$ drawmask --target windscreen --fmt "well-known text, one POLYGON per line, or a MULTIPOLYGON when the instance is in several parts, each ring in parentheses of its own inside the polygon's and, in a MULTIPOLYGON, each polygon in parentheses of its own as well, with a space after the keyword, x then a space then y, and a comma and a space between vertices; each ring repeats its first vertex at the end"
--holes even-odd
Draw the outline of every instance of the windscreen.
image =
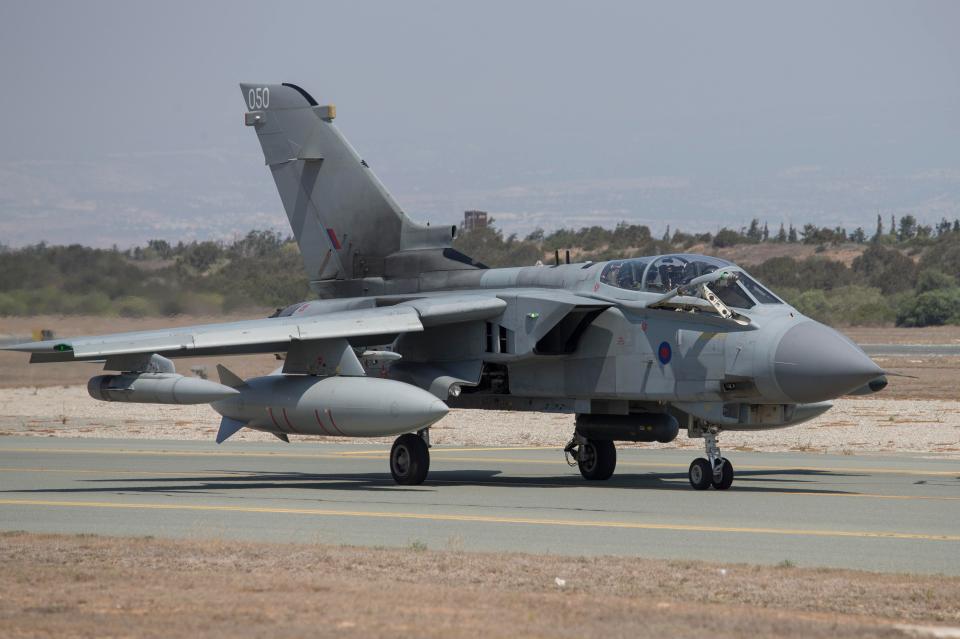
POLYGON ((768 290, 757 282, 744 273, 740 273, 740 282, 753 297, 761 304, 781 304, 783 302, 768 290))
MULTIPOLYGON (((640 290, 657 293, 665 293, 687 284, 693 279, 713 272, 720 268, 735 266, 724 260, 707 256, 690 254, 676 254, 650 258, 636 258, 609 262, 601 272, 600 279, 603 284, 629 290, 640 290)), ((782 304, 783 302, 767 289, 738 268, 738 281, 725 285, 718 284, 710 285, 711 290, 728 306, 741 309, 749 309, 758 304, 782 304)))

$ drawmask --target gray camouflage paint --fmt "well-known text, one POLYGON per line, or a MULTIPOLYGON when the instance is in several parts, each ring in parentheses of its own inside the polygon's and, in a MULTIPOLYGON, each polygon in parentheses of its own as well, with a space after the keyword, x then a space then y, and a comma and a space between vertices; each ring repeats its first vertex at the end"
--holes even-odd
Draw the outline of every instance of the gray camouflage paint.
MULTIPOLYGON (((405 242, 403 229, 416 228, 336 128, 327 109, 315 105, 303 91, 287 85, 241 84, 245 98, 259 87, 281 97, 283 107, 262 109, 265 122, 254 126, 274 176, 281 166, 299 174, 299 186, 277 184, 306 262, 316 263, 333 247, 318 227, 328 227, 351 241, 337 253, 342 264, 364 264, 347 275, 314 278, 311 284, 322 298, 375 297, 377 306, 406 302, 412 295, 427 300, 456 291, 478 296, 495 296, 507 304, 489 326, 507 331, 508 352, 487 352, 487 323, 464 321, 402 334, 394 346, 404 357, 396 372, 428 389, 447 370, 470 362, 505 365, 512 406, 542 409, 551 400, 564 411, 626 413, 682 405, 686 416, 734 428, 777 427, 816 415, 830 406, 818 403, 858 389, 883 373, 860 349, 829 328, 807 319, 787 305, 758 305, 739 314, 750 322, 744 326, 708 313, 686 313, 648 307, 660 294, 615 288, 599 281, 603 263, 480 269, 444 256, 451 239, 445 232, 415 246, 405 242), (587 308, 600 309, 569 355, 541 355, 536 350, 537 342, 571 312, 587 308), (283 152, 274 151, 278 129, 288 138, 283 152), (310 160, 293 160, 297 148, 310 148, 310 160), (670 345, 671 357, 664 363, 657 352, 662 344, 670 345), (293 199, 293 194, 311 194, 307 201, 293 199), (417 368, 434 374, 417 376, 417 368), (797 404, 810 405, 798 412, 797 404)), ((477 394, 464 394, 463 405, 485 406, 477 394)), ((324 313, 323 303, 316 303, 307 312, 324 313)), ((445 375, 466 384, 480 381, 445 375)), ((490 405, 504 407, 502 396, 490 405)), ((699 301, 678 299, 695 307, 699 301)))
MULTIPOLYGON (((218 442, 247 422, 267 431, 275 426, 270 407, 286 408, 294 427, 310 424, 310 409, 334 400, 320 391, 337 385, 340 403, 363 418, 351 435, 377 434, 375 413, 363 412, 373 382, 398 401, 404 387, 417 398, 405 409, 409 422, 388 420, 391 433, 439 419, 438 399, 451 406, 590 414, 593 432, 603 427, 603 414, 624 433, 621 416, 671 415, 692 434, 710 424, 727 429, 779 428, 810 419, 830 408, 829 399, 864 389, 884 372, 851 341, 784 304, 758 304, 725 320, 705 299, 678 294, 666 303, 663 293, 619 288, 600 281, 605 264, 572 264, 486 269, 450 249, 453 230, 413 224, 333 123, 335 109, 318 105, 305 91, 288 84, 240 84, 248 110, 244 121, 255 130, 297 240, 311 285, 322 300, 297 303, 268 319, 22 344, 8 348, 32 353, 31 362, 103 360, 108 371, 141 372, 157 357, 287 352, 282 372, 250 382, 245 392, 217 403, 225 421, 218 442), (388 344, 403 357, 398 361, 358 360, 352 348, 388 344), (340 379, 325 386, 315 380, 340 379)), ((220 380, 240 389, 240 382, 223 368, 220 380)), ((723 272, 742 273, 735 265, 725 265, 723 272)))

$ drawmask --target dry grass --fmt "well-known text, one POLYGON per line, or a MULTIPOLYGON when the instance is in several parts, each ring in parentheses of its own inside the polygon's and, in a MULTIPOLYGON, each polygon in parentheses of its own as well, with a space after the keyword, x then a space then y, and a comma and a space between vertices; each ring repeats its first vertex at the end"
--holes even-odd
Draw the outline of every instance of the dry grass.
POLYGON ((180 541, 9 533, 0 535, 0 622, 5 637, 64 636, 338 636, 511 637, 520 636, 664 637, 706 635, 713 637, 854 637, 903 636, 893 623, 954 624, 960 621, 960 578, 879 574, 837 570, 796 568, 787 557, 779 566, 764 567, 609 557, 594 558, 470 553, 454 550, 356 548, 315 545, 279 545, 213 541, 180 541))

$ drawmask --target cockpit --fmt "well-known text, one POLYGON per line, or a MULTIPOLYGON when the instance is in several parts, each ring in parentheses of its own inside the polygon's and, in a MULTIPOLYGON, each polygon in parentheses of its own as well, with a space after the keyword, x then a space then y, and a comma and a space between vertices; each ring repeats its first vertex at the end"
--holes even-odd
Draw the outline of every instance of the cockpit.
POLYGON ((653 257, 644 257, 613 261, 606 264, 600 275, 600 282, 620 289, 658 293, 665 293, 687 284, 693 279, 713 272, 720 268, 731 268, 737 272, 738 278, 734 284, 713 289, 714 293, 728 306, 747 310, 758 304, 783 304, 781 300, 729 261, 702 255, 686 254, 675 254, 653 257))

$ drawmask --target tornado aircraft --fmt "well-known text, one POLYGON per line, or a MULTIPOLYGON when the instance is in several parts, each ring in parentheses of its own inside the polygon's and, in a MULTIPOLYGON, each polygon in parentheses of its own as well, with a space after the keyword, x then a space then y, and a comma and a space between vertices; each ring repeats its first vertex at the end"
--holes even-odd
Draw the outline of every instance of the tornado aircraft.
POLYGON ((307 277, 317 299, 295 303, 267 318, 167 329, 40 341, 5 347, 31 353, 31 363, 102 361, 105 373, 89 380, 89 394, 100 401, 209 405, 222 416, 217 443, 243 428, 268 432, 286 441, 289 435, 365 437, 398 436, 388 457, 391 474, 399 484, 423 483, 429 470, 429 428, 453 407, 575 414, 575 428, 564 450, 587 480, 607 480, 616 468, 615 442, 671 442, 681 432, 704 441, 705 456, 692 461, 688 478, 693 489, 728 489, 734 478, 733 464, 721 454, 717 439, 724 430, 762 431, 793 426, 826 412, 838 396, 878 392, 887 385, 885 374, 857 345, 829 327, 807 318, 735 264, 705 255, 669 254, 593 263, 560 263, 492 269, 451 247, 457 228, 413 223, 334 124, 337 111, 294 84, 241 84, 245 124, 256 134, 299 247, 307 277), (181 357, 223 357, 255 353, 278 354, 283 364, 270 375, 242 380, 221 363, 217 382, 177 374, 172 360, 181 357))

